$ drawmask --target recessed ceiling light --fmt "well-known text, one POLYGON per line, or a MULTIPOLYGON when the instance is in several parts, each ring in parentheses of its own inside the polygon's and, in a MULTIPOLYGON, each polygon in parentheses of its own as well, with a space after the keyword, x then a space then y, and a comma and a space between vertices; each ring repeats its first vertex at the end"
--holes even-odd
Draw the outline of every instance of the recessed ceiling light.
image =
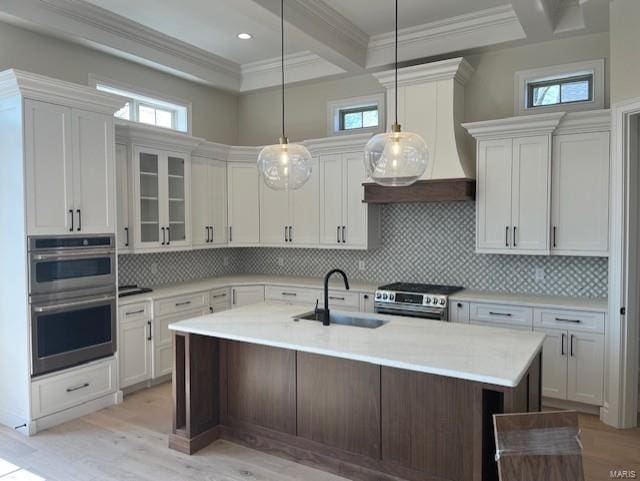
POLYGON ((238 33, 237 36, 239 39, 246 40, 253 38, 253 35, 252 35, 248 33, 238 33))

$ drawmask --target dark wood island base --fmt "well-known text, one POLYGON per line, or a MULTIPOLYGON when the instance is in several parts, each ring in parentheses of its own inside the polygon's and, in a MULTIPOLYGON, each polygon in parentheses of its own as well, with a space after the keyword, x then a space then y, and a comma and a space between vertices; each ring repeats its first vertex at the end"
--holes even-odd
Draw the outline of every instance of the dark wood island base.
POLYGON ((541 406, 541 354, 537 355, 519 385, 511 388, 393 368, 339 358, 179 332, 174 332, 173 402, 173 432, 169 437, 169 447, 191 455, 219 438, 235 442, 329 472, 355 480, 468 481, 498 480, 492 421, 492 414, 539 411, 541 406))

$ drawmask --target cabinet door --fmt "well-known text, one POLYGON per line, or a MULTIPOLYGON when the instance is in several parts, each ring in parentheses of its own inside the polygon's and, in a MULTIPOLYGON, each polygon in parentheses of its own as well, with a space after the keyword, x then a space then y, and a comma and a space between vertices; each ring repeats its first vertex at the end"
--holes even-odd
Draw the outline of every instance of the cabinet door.
MULTIPOLYGON (((160 247, 164 245, 160 229, 161 225, 160 212, 160 168, 162 153, 156 150, 136 147, 134 151, 134 175, 135 209, 137 222, 134 234, 136 248, 160 247)), ((166 233, 164 242, 166 243, 166 233)))
POLYGON ((206 160, 200 160, 194 158, 192 162, 191 207, 192 243, 194 247, 206 247, 211 245, 211 214, 212 206, 211 198, 212 196, 210 178, 210 167, 206 160))
POLYGON ((232 288, 232 308, 240 307, 265 301, 264 286, 241 286, 239 287, 232 288))
POLYGON ((228 176, 228 201, 229 245, 257 245, 260 241, 259 200, 259 177, 256 163, 230 163, 227 168, 228 176))
POLYGON ((511 245, 514 250, 533 254, 538 253, 543 254, 549 252, 549 203, 550 149, 548 136, 534 136, 514 139, 513 143, 512 200, 511 245))
POLYGON ((138 321, 121 323, 120 329, 119 348, 120 384, 120 389, 143 382, 151 378, 151 326, 147 320, 142 320, 138 321))
POLYGON ((343 231, 340 236, 345 244, 351 246, 365 246, 367 241, 367 204, 363 203, 364 193, 364 188, 362 184, 366 178, 363 155, 361 152, 343 155, 343 231))
POLYGON ((91 234, 115 233, 115 184, 114 137, 113 116, 73 109, 72 118, 74 149, 74 193, 77 222, 76 230, 91 234))
POLYGON ((554 136, 552 187, 552 253, 568 255, 605 255, 608 251, 609 211, 609 181, 610 137, 608 132, 564 135, 554 136))
POLYGON ((214 161, 209 168, 209 177, 211 193, 210 200, 210 205, 212 233, 212 244, 219 245, 223 245, 227 243, 228 236, 227 235, 227 168, 225 162, 214 161))
POLYGON ((269 188, 264 182, 260 181, 260 240, 262 244, 271 245, 288 245, 289 207, 289 191, 279 191, 269 188))
POLYGON ((26 171, 27 226, 28 235, 50 235, 69 234, 73 223, 74 231, 76 226, 72 219, 75 214, 73 202, 73 170, 71 109, 42 102, 25 100, 24 104, 25 112, 25 131, 24 135, 25 147, 26 171))
POLYGON ((449 321, 459 323, 470 323, 470 304, 467 302, 459 302, 455 301, 449 303, 448 309, 449 313, 449 321))
POLYGON ((319 241, 319 182, 320 176, 318 159, 314 159, 311 176, 305 184, 299 189, 295 190, 290 193, 290 205, 289 209, 290 217, 290 223, 292 227, 291 238, 291 242, 296 245, 317 245, 319 241))
POLYGON ((166 207, 166 223, 164 227, 167 228, 167 245, 169 248, 174 247, 184 247, 190 245, 190 194, 189 190, 190 182, 190 169, 191 165, 190 160, 183 154, 176 154, 170 153, 166 155, 166 203, 160 204, 166 207))
POLYGON ((123 253, 129 251, 133 240, 132 235, 129 216, 130 190, 130 176, 128 147, 123 144, 116 144, 115 150, 116 166, 116 191, 117 213, 117 228, 116 235, 118 252, 123 253))
POLYGON ((546 337, 543 345, 542 364, 542 395, 546 397, 561 399, 567 399, 567 369, 568 347, 568 331, 539 329, 535 329, 535 331, 545 333, 546 337))
POLYGON ((343 182, 342 159, 340 154, 332 154, 320 157, 320 244, 329 245, 336 245, 341 244, 341 235, 343 204, 343 182))
POLYGON ((567 399, 573 401, 596 405, 602 405, 603 398, 604 358, 604 335, 569 331, 569 341, 568 384, 567 399))
POLYGON ((482 252, 509 252, 511 244, 510 232, 511 228, 511 209, 512 165, 513 143, 511 139, 478 142, 477 203, 477 251, 482 252))

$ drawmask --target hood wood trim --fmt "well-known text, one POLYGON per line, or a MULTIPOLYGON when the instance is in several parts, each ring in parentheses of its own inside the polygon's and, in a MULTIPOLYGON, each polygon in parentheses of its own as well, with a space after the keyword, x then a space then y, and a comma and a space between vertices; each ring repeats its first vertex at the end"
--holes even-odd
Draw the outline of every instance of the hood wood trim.
POLYGON ((410 186, 404 187, 387 187, 372 183, 363 182, 364 190, 364 198, 363 202, 373 204, 427 202, 458 201, 475 201, 476 183, 475 179, 465 178, 457 178, 455 179, 443 179, 419 180, 410 186))

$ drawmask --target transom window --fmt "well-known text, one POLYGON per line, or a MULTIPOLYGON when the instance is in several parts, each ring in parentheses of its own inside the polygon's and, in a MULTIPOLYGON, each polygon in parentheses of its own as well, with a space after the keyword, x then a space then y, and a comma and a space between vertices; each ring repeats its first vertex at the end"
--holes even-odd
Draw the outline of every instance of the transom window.
POLYGON ((339 126, 340 130, 354 130, 379 126, 379 120, 378 105, 369 106, 347 109, 341 109, 339 112, 339 126))
POLYGON ((188 123, 190 106, 189 104, 182 104, 133 91, 127 88, 100 81, 96 81, 95 85, 96 89, 105 92, 128 98, 128 100, 124 107, 115 113, 114 116, 121 119, 189 133, 189 127, 188 123))
POLYGON ((544 80, 529 82, 527 86, 528 96, 528 107, 532 108, 580 102, 589 102, 593 100, 593 74, 585 74, 561 78, 544 80))
POLYGON ((365 97, 349 98, 345 99, 329 101, 327 105, 327 131, 328 135, 338 135, 358 133, 373 133, 381 131, 385 121, 385 103, 384 94, 376 94, 365 97))

